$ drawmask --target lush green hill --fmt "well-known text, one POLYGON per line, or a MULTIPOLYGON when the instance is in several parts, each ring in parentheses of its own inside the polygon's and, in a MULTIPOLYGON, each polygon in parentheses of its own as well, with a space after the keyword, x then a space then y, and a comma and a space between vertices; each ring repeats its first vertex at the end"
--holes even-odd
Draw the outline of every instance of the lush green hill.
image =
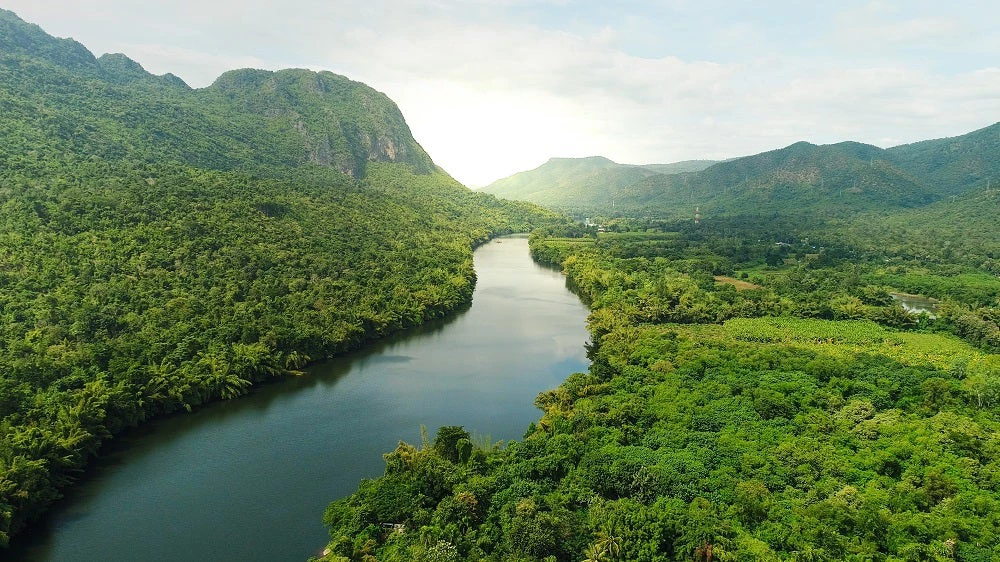
POLYGON ((940 196, 922 182, 895 165, 886 151, 873 146, 850 142, 821 146, 801 142, 782 149, 718 163, 699 161, 662 166, 628 167, 598 158, 567 162, 554 160, 539 168, 498 181, 484 189, 499 196, 529 201, 581 214, 615 214, 653 216, 672 218, 692 217, 697 207, 704 217, 739 214, 812 213, 841 214, 863 210, 919 206, 931 202, 940 196))
POLYGON ((209 88, 194 90, 172 75, 153 76, 122 54, 96 58, 75 41, 53 38, 7 11, 0 11, 0 546, 46 508, 112 434, 153 417, 242 394, 254 383, 296 371, 308 362, 340 353, 386 334, 443 315, 467 304, 475 281, 471 248, 491 235, 554 219, 548 212, 468 190, 436 168, 411 135, 397 107, 388 98, 362 84, 326 72, 240 70, 224 74, 209 88))
POLYGON ((219 77, 210 87, 199 93, 208 105, 232 108, 227 117, 241 124, 241 129, 235 133, 251 140, 260 135, 279 135, 285 138, 288 151, 286 158, 295 165, 305 162, 331 166, 353 176, 363 176, 368 161, 403 162, 419 173, 432 171, 435 165, 413 138, 397 106, 384 95, 362 84, 328 72, 315 73, 305 70, 285 70, 277 72, 243 69, 228 72, 219 77))
POLYGON ((54 38, 43 31, 39 26, 24 22, 11 11, 0 9, 0 52, 5 56, 24 56, 85 74, 98 74, 99 65, 93 54, 82 45, 71 39, 54 38))
POLYGON ((984 188, 990 185, 996 186, 1000 176, 1000 122, 961 136, 926 141, 890 148, 887 152, 895 163, 932 186, 936 193, 951 195, 973 189, 984 188))
POLYGON ((917 207, 970 190, 985 188, 1000 172, 1000 123, 962 136, 905 145, 886 150, 852 141, 820 146, 801 141, 784 148, 698 168, 703 161, 694 161, 695 167, 645 166, 657 174, 611 174, 621 168, 602 158, 603 166, 570 168, 557 161, 497 182, 485 189, 500 196, 530 201, 583 215, 651 216, 670 219, 691 218, 697 208, 703 216, 819 214, 825 216, 848 216, 859 212, 888 211, 917 207))
POLYGON ((630 187, 651 178, 663 175, 702 170, 714 162, 708 161, 687 161, 670 164, 634 165, 619 164, 600 156, 584 158, 553 158, 538 168, 501 179, 482 189, 503 198, 527 201, 559 209, 577 209, 598 208, 608 204, 630 187))
POLYGON ((823 228, 831 235, 835 233, 849 239, 850 243, 869 252, 883 252, 889 255, 920 261, 947 262, 975 267, 996 276, 1000 276, 1000 230, 997 226, 997 218, 1000 214, 1000 189, 975 190, 950 197, 925 207, 901 211, 890 214, 878 213, 860 215, 848 221, 836 221, 823 228))
POLYGON ((694 207, 699 207, 704 218, 714 215, 819 213, 839 214, 863 210, 920 206, 934 201, 938 196, 917 178, 892 164, 883 150, 873 146, 850 142, 821 146, 800 142, 784 148, 717 164, 697 173, 649 178, 640 184, 631 186, 627 194, 616 202, 618 207, 671 217, 690 216, 694 207))
POLYGON ((607 200, 608 195, 625 186, 657 173, 647 169, 621 165, 603 157, 596 156, 585 158, 553 158, 541 166, 497 181, 481 190, 504 198, 529 201, 553 207, 561 207, 568 201, 577 201, 584 204, 607 200))
POLYGON ((24 24, 13 13, 0 11, 0 23, 6 30, 0 55, 0 84, 5 85, 0 100, 6 114, 5 126, 18 125, 19 131, 5 130, 8 135, 25 137, 27 150, 33 144, 56 142, 64 150, 105 158, 152 161, 175 160, 199 167, 274 175, 274 170, 310 163, 330 166, 356 177, 362 176, 369 161, 404 162, 420 173, 434 169, 432 161, 412 137, 398 107, 384 95, 362 84, 331 73, 300 70, 267 71, 246 69, 227 72, 208 88, 192 90, 171 74, 157 78, 123 55, 106 55, 97 60, 81 45, 70 40, 47 37, 38 27, 24 24))

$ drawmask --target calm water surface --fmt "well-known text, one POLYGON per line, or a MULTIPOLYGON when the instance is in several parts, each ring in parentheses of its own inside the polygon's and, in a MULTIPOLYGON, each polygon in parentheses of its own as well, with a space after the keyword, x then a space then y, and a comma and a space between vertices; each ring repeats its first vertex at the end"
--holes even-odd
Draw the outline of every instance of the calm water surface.
POLYGON ((935 318, 940 304, 939 300, 919 295, 891 292, 890 295, 895 301, 899 302, 906 311, 914 314, 927 313, 930 318, 935 318))
POLYGON ((31 532, 18 538, 12 558, 39 561, 282 561, 302 561, 320 551, 328 539, 321 517, 327 502, 355 491, 360 479, 382 474, 382 454, 394 448, 400 439, 419 444, 421 423, 432 433, 440 425, 464 425, 467 430, 505 440, 518 439, 539 413, 532 405, 537 392, 556 386, 572 372, 585 370, 586 308, 566 289, 562 275, 531 262, 525 237, 506 237, 483 246, 474 253, 478 282, 471 308, 440 323, 398 336, 361 352, 315 366, 307 375, 264 386, 236 401, 213 404, 194 413, 155 421, 109 444, 87 478, 31 532))

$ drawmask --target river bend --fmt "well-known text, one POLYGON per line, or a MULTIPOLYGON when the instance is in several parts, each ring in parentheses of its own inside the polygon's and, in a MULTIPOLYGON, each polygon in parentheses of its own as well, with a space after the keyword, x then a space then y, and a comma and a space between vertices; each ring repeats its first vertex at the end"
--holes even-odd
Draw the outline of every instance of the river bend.
POLYGON ((14 559, 38 561, 248 561, 305 560, 324 546, 328 537, 320 519, 327 502, 354 492, 362 478, 379 476, 383 469, 382 454, 393 449, 400 439, 419 444, 421 423, 432 433, 440 425, 462 425, 471 432, 505 440, 517 439, 540 414, 532 405, 537 392, 555 387, 570 374, 588 368, 584 350, 586 308, 566 288, 562 274, 531 262, 524 236, 497 239, 475 250, 475 263, 478 279, 471 308, 446 320, 392 337, 367 349, 311 367, 306 375, 259 387, 242 399, 211 404, 194 412, 151 422, 109 443, 87 477, 32 530, 15 540, 14 559))

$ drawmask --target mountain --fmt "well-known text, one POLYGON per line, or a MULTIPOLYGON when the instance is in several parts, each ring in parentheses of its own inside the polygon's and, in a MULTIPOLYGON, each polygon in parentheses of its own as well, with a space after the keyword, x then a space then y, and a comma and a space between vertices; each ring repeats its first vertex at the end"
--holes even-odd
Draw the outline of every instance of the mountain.
POLYGON ((289 145, 287 158, 297 164, 306 162, 333 167, 354 176, 363 176, 367 162, 403 162, 419 173, 426 173, 436 169, 431 159, 414 139, 398 107, 386 96, 363 84, 329 72, 316 73, 306 70, 284 70, 276 72, 244 69, 226 72, 201 94, 214 106, 220 105, 234 109, 230 117, 235 117, 250 138, 258 134, 281 134, 289 145))
MULTIPOLYGON (((500 180, 484 189, 488 192, 583 214, 620 213, 677 219, 692 216, 696 207, 704 217, 727 215, 815 213, 837 215, 918 207, 973 189, 984 188, 1000 174, 1000 123, 962 136, 899 146, 888 150, 852 141, 818 146, 803 141, 777 150, 716 163, 707 167, 679 173, 621 174, 611 179, 608 170, 621 170, 610 165, 588 174, 565 173, 563 167, 550 164, 500 180)), ((664 167, 646 166, 646 171, 664 171, 664 167)))
POLYGON ((690 215, 693 207, 699 207, 704 216, 721 215, 811 212, 839 213, 882 208, 907 208, 929 203, 939 198, 927 185, 893 164, 884 150, 870 145, 848 142, 822 146, 799 142, 784 148, 717 164, 697 173, 655 177, 630 187, 620 195, 618 206, 628 209, 652 209, 666 215, 690 215))
POLYGON ((93 54, 82 45, 74 40, 54 38, 43 31, 39 26, 25 22, 18 17, 11 11, 0 9, 0 52, 5 56, 25 56, 85 74, 91 74, 98 70, 99 66, 93 54))
POLYGON ((537 168, 496 181, 481 190, 506 198, 528 201, 557 208, 576 208, 600 206, 608 202, 614 194, 630 186, 655 176, 702 170, 715 162, 700 160, 681 162, 670 164, 633 165, 619 164, 600 156, 583 158, 553 158, 537 168))
POLYGON ((139 82, 150 82, 174 86, 184 89, 189 89, 186 83, 178 77, 169 73, 159 76, 155 76, 148 72, 137 62, 120 53, 105 54, 97 59, 105 79, 123 84, 139 82))
POLYGON ((107 438, 149 419, 245 394, 255 383, 297 372, 305 364, 354 349, 373 339, 447 314, 469 303, 475 281, 471 247, 496 234, 563 220, 536 207, 470 191, 437 168, 412 136, 395 102, 370 87, 328 72, 240 70, 225 73, 208 88, 192 89, 174 75, 155 76, 121 53, 95 57, 76 41, 56 38, 0 9, 0 288, 0 547, 42 513, 78 476, 107 438))
POLYGON ((960 136, 919 142, 890 148, 887 152, 896 164, 934 186, 936 191, 945 195, 959 194, 971 189, 984 188, 989 184, 995 185, 1000 179, 1000 122, 960 136))
MULTIPOLYGON (((987 189, 972 189, 919 208, 902 210, 888 214, 883 213, 861 214, 850 221, 830 225, 826 231, 843 236, 847 232, 853 232, 854 244, 870 254, 886 253, 924 262, 935 260, 974 267, 1000 278, 1000 231, 997 227, 997 218, 1000 214, 1000 186, 987 189)), ((972 291, 973 287, 960 282, 964 290, 972 291)))
POLYGON ((18 133, 36 138, 54 132, 61 147, 76 153, 112 159, 159 161, 165 158, 204 168, 271 173, 275 167, 286 168, 311 163, 331 167, 355 177, 362 177, 369 162, 404 162, 420 174, 435 170, 432 160, 415 141, 397 105, 381 92, 333 73, 291 69, 276 72, 247 69, 228 71, 207 88, 193 90, 173 75, 156 77, 122 54, 103 55, 99 60, 75 40, 50 38, 39 27, 25 23, 10 11, 0 11, 0 84, 4 85, 13 116, 25 130, 18 133))

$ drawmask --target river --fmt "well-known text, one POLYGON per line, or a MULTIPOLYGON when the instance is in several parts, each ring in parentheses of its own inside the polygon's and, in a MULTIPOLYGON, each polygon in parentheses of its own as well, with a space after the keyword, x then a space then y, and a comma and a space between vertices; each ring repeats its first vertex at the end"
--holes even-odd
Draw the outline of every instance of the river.
POLYGON ((478 280, 471 308, 443 321, 396 336, 358 352, 311 367, 305 375, 258 387, 248 396, 146 424, 108 443, 86 476, 35 528, 14 540, 13 559, 37 561, 253 561, 304 560, 320 551, 328 539, 321 517, 329 501, 353 493, 362 478, 379 476, 383 469, 382 454, 393 449, 400 439, 419 444, 421 424, 426 425, 431 436, 440 425, 462 425, 471 432, 503 440, 518 439, 540 414, 532 405, 537 392, 555 387, 570 374, 588 368, 584 350, 586 308, 566 288, 562 274, 531 262, 525 237, 504 237, 480 247, 474 254, 478 280))

